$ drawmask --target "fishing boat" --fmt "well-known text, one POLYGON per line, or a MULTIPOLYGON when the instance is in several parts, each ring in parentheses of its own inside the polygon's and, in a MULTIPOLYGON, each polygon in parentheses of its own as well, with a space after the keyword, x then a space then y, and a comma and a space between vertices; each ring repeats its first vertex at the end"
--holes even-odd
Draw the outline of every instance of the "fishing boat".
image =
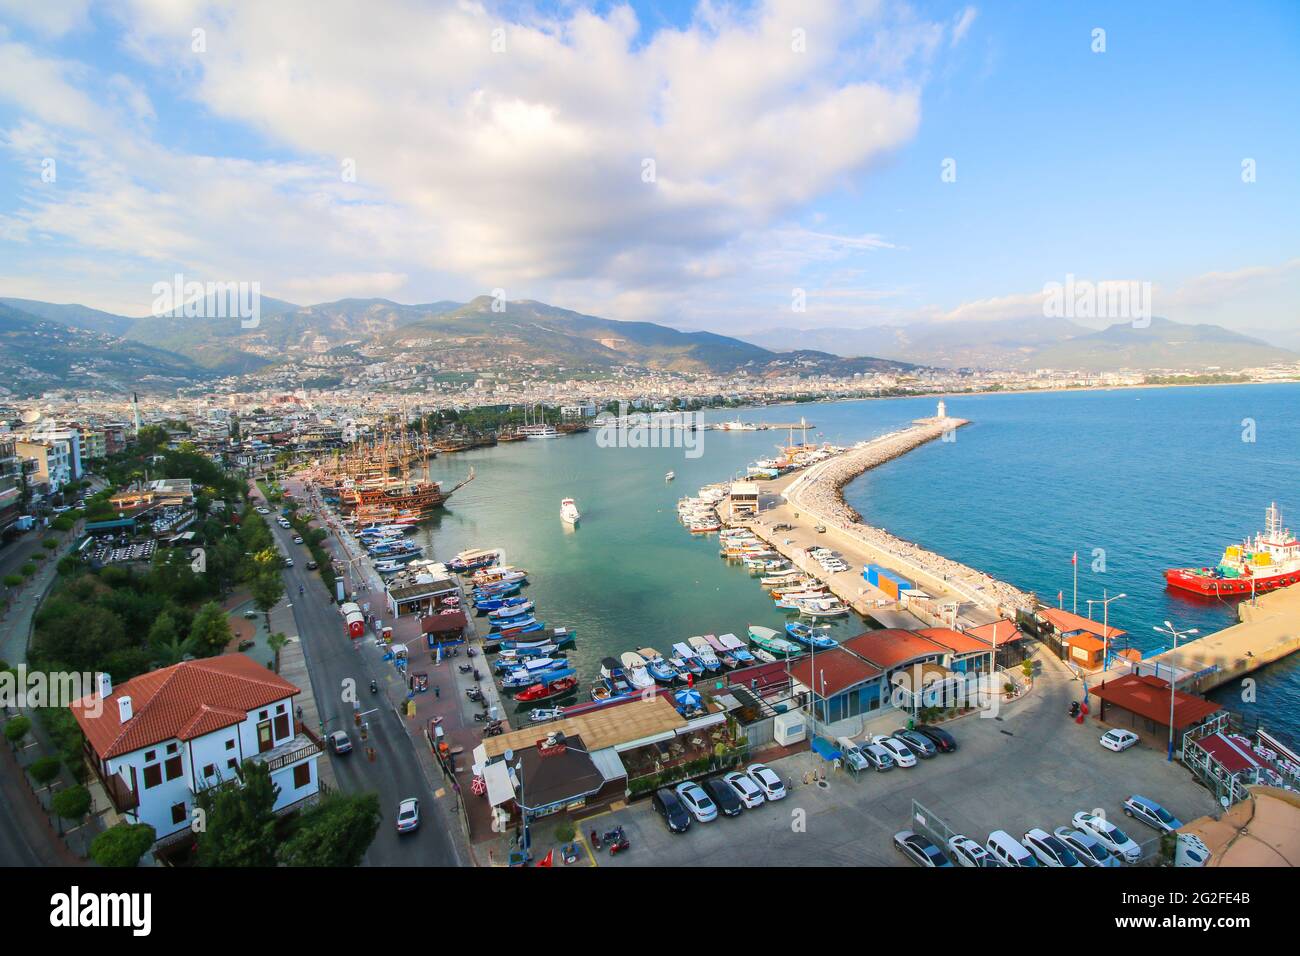
POLYGON ((777 631, 771 628, 761 626, 751 625, 748 629, 748 635, 752 643, 758 648, 767 652, 777 658, 787 658, 797 656, 803 653, 803 648, 796 644, 781 637, 777 631))
POLYGON ((560 514, 563 521, 571 525, 576 525, 580 519, 580 513, 573 498, 563 498, 561 504, 560 514))
POLYGON ((519 689, 526 688, 539 681, 548 682, 574 674, 573 669, 568 667, 566 659, 558 658, 559 663, 533 670, 522 668, 506 673, 502 678, 501 683, 504 689, 519 689))
POLYGON ((640 655, 634 652, 625 652, 619 657, 628 680, 632 687, 638 690, 642 690, 655 686, 655 680, 648 670, 647 661, 640 655))
POLYGON ((833 598, 819 599, 801 601, 798 610, 800 615, 815 618, 822 618, 843 616, 849 614, 849 608, 837 599, 833 598))
POLYGON ((491 623, 490 627, 490 631, 497 632, 522 631, 537 623, 534 617, 530 614, 526 615, 499 620, 491 623))
POLYGON ((719 530, 721 526, 720 522, 716 519, 706 519, 692 523, 690 526, 691 533, 696 534, 708 533, 719 530))
POLYGON ((517 702, 524 703, 560 697, 573 691, 579 685, 577 676, 570 675, 551 682, 539 682, 514 695, 513 699, 517 702))
POLYGON ((522 654, 512 656, 503 654, 498 657, 493 663, 493 668, 498 672, 507 673, 522 669, 533 671, 549 670, 557 666, 567 666, 567 660, 564 656, 551 657, 555 649, 552 644, 545 654, 528 655, 522 654))
POLYGON ((702 662, 686 643, 678 642, 673 645, 673 662, 686 670, 696 678, 704 676, 705 668, 702 662))
POLYGON ((510 582, 508 583, 481 587, 472 589, 472 595, 475 600, 498 598, 517 595, 521 589, 521 582, 510 582))
POLYGON ((737 658, 723 645, 717 636, 710 634, 704 637, 725 669, 733 669, 738 666, 739 662, 737 658))
POLYGON ((510 566, 500 566, 481 571, 472 576, 471 584, 476 587, 480 587, 495 584, 517 582, 523 582, 527 580, 527 570, 510 566))
POLYGON ((591 689, 592 701, 603 702, 619 699, 625 699, 633 695, 634 690, 620 662, 611 657, 603 658, 601 669, 601 679, 591 689))
POLYGON ((504 653, 511 651, 522 651, 546 645, 561 647, 571 646, 575 641, 577 631, 564 627, 557 627, 536 638, 523 640, 513 639, 502 640, 499 645, 504 653))
POLYGON ((636 653, 644 660, 647 671, 658 684, 671 685, 685 678, 684 673, 653 648, 647 647, 639 649, 636 653))
POLYGON ((718 636, 718 641, 736 660, 739 666, 747 666, 753 664, 755 660, 755 656, 735 634, 731 633, 718 636))
POLYGON ((563 708, 533 708, 529 713, 529 721, 535 723, 540 723, 560 719, 564 714, 563 708))
POLYGON ((518 603, 513 603, 497 609, 489 611, 487 616, 491 622, 501 622, 526 615, 534 609, 534 602, 529 599, 524 599, 518 603))
POLYGON ((812 625, 800 622, 790 622, 785 625, 785 630, 790 637, 801 644, 820 650, 831 649, 838 646, 838 642, 829 636, 829 625, 812 625))
POLYGON ((773 654, 759 647, 755 647, 752 651, 753 655, 757 661, 766 664, 776 663, 777 659, 773 654))
POLYGON ((548 641, 541 644, 525 647, 502 649, 494 666, 499 670, 518 665, 523 660, 549 656, 559 650, 558 646, 548 641))
POLYGON ((503 608, 517 607, 532 603, 530 599, 522 597, 496 597, 475 600, 475 609, 483 613, 499 610, 503 608))
POLYGON ((687 642, 694 651, 707 672, 712 673, 722 670, 722 665, 714 649, 702 635, 689 638, 687 642))

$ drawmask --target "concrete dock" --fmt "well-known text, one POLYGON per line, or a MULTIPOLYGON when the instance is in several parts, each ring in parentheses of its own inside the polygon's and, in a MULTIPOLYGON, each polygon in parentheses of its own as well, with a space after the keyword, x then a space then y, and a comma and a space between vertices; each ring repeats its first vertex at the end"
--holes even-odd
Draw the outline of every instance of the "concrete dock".
POLYGON ((1282 659, 1300 649, 1300 583, 1259 597, 1253 602, 1243 602, 1238 608, 1239 623, 1179 646, 1176 651, 1166 651, 1145 659, 1142 664, 1155 663, 1168 669, 1172 662, 1181 690, 1202 693, 1239 679, 1264 666, 1282 659))
POLYGON ((760 483, 759 515, 747 518, 732 517, 732 523, 748 525, 759 537, 801 569, 827 583, 830 591, 855 610, 885 626, 974 626, 1014 615, 1017 608, 1029 606, 1029 597, 1008 584, 862 523, 859 515, 843 501, 841 490, 852 478, 926 443, 952 434, 968 421, 948 417, 917 420, 909 427, 853 447, 802 472, 760 483), (926 598, 908 598, 905 605, 869 584, 862 576, 862 567, 870 562, 898 571, 927 594, 926 598), (806 549, 817 544, 840 552, 850 570, 830 575, 806 555, 806 549), (776 525, 789 525, 792 530, 774 531, 776 525))

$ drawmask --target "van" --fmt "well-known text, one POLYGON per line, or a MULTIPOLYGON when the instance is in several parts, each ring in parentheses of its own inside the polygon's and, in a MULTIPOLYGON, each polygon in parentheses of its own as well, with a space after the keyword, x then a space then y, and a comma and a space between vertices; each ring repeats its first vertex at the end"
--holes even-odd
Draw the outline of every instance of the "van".
POLYGON ((1005 831, 999 830, 991 832, 985 845, 988 852, 1004 866, 1013 867, 1038 867, 1039 863, 1033 854, 1022 844, 1005 831))
POLYGON ((841 751, 844 763, 854 772, 870 769, 871 765, 853 741, 847 737, 840 736, 836 741, 837 747, 841 751))

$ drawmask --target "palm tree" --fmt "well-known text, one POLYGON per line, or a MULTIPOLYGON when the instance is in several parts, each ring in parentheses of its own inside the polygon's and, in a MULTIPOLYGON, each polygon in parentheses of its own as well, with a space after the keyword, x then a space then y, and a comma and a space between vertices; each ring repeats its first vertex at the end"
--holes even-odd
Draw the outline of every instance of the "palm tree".
POLYGON ((272 633, 268 638, 268 645, 274 653, 274 668, 277 674, 280 669, 280 651, 287 645, 288 640, 285 634, 281 632, 272 633))
POLYGON ((189 638, 182 639, 179 635, 175 635, 171 639, 153 644, 150 648, 153 658, 152 665, 158 668, 170 666, 181 662, 194 656, 195 642, 189 638))

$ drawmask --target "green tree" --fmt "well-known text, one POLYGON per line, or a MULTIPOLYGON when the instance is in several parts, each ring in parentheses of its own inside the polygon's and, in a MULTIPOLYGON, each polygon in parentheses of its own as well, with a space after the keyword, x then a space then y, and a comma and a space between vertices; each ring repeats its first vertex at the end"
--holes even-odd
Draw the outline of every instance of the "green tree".
POLYGON ((203 653, 210 655, 220 654, 234 637, 226 614, 217 602, 208 602, 202 606, 196 614, 190 629, 189 639, 193 642, 194 647, 203 653))
POLYGON ((282 577, 278 569, 273 571, 265 571, 257 575, 251 583, 251 589, 255 604, 265 615, 267 630, 270 631, 269 611, 277 604, 284 593, 284 585, 282 577))
POLYGON ((289 866, 332 867, 357 867, 376 834, 380 821, 378 794, 367 793, 353 796, 331 794, 300 815, 293 833, 280 849, 279 861, 289 866))
POLYGON ((34 781, 43 789, 47 788, 58 776, 63 762, 58 757, 48 756, 42 756, 36 760, 29 766, 28 771, 34 781))
POLYGON ((279 789, 271 782, 269 769, 265 765, 250 760, 244 762, 240 771, 243 781, 231 780, 200 792, 197 799, 205 815, 205 827, 199 832, 197 853, 200 865, 211 867, 269 867, 275 865, 276 840, 275 835, 276 824, 273 809, 279 789))
POLYGON ((163 612, 157 619, 150 630, 147 641, 152 658, 151 663, 156 667, 166 667, 182 662, 188 656, 194 656, 196 642, 182 635, 174 616, 169 612, 163 612))
POLYGON ((77 822, 83 819, 89 811, 91 806, 91 795, 85 786, 77 784, 55 794, 51 802, 51 809, 62 820, 77 822))
POLYGON ((24 716, 17 716, 7 721, 4 727, 4 735, 6 739, 12 746, 17 747, 25 738, 31 730, 31 720, 24 716))
POLYGON ((97 835, 90 845, 91 857, 102 867, 129 868, 137 866, 141 857, 151 848, 156 839, 156 833, 153 827, 146 824, 134 824, 120 823, 97 835))
POLYGON ((280 670, 280 651, 287 645, 288 640, 285 634, 280 631, 270 635, 268 639, 268 645, 274 654, 274 669, 277 674, 280 670))

